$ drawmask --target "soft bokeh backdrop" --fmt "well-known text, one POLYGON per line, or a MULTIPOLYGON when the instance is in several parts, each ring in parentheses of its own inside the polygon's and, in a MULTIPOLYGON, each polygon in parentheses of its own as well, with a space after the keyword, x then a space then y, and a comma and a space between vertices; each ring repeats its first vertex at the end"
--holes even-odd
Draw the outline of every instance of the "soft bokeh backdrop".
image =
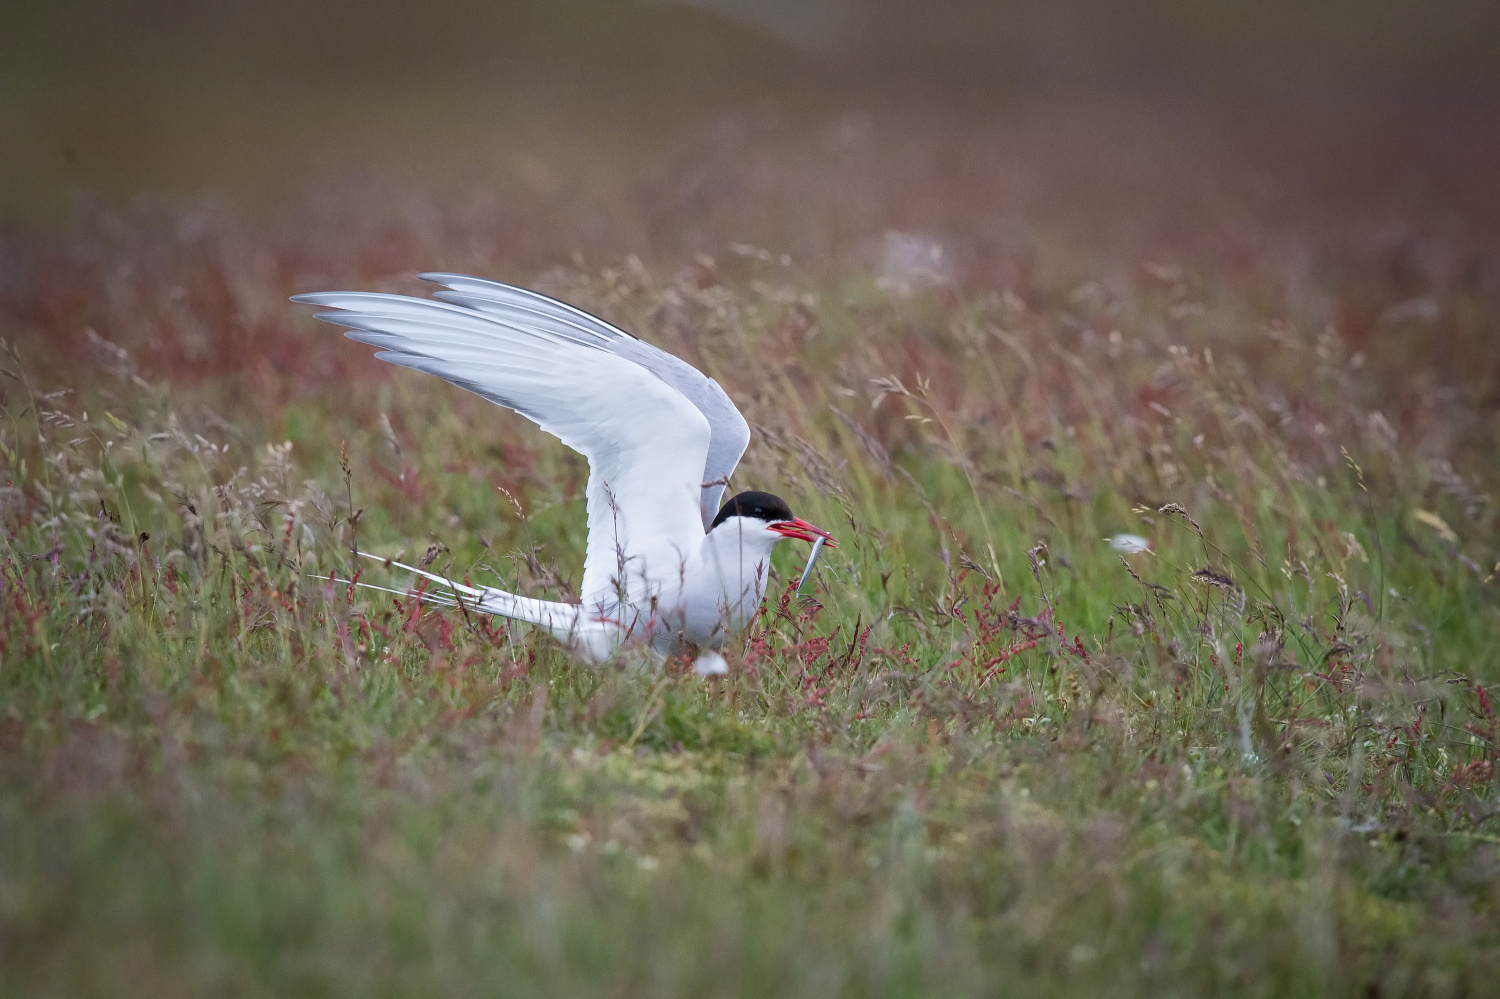
MULTIPOLYGON (((806 122, 851 111, 954 115, 958 131, 1000 128, 1016 110, 1048 107, 1049 131, 1077 128, 1069 112, 1049 110, 1058 97, 1104 103, 1103 118, 1129 108, 1165 106, 1173 117, 1249 107, 1316 121, 1356 114, 1395 115, 1404 121, 1461 116, 1466 126, 1491 120, 1500 14, 1483 0, 1218 3, 1141 0, 1113 4, 962 1, 933 6, 889 0, 705 0, 694 2, 437 0, 422 6, 378 0, 301 3, 210 4, 185 0, 63 0, 7 4, 0 14, 0 217, 53 220, 84 190, 113 198, 217 189, 277 202, 312 175, 398 171, 402 183, 434 184, 457 175, 476 183, 528 156, 570 167, 654 153, 712 130, 704 119, 750 107, 806 122)), ((887 156, 922 138, 894 136, 873 154, 887 156)))

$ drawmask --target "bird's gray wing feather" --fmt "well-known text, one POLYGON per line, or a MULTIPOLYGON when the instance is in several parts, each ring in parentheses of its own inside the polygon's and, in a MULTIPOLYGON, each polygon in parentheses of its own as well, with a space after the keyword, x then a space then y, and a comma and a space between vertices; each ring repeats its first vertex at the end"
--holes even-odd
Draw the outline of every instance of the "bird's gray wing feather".
POLYGON ((435 297, 450 304, 501 318, 508 322, 581 343, 602 347, 647 369, 686 398, 703 414, 711 429, 711 441, 704 467, 700 505, 705 529, 709 527, 717 513, 727 481, 748 446, 750 435, 748 424, 719 384, 681 359, 582 310, 529 289, 460 274, 435 272, 421 274, 420 278, 443 286, 446 290, 435 293, 435 297))
POLYGON ((581 595, 590 613, 613 614, 623 606, 639 610, 680 576, 683 558, 703 541, 704 529, 690 520, 699 505, 701 473, 712 437, 708 421, 682 393, 630 358, 573 337, 443 302, 376 293, 329 292, 295 296, 294 301, 327 309, 316 317, 347 328, 349 338, 377 347, 379 359, 435 375, 525 416, 587 458, 591 468, 587 488, 588 532, 581 595))

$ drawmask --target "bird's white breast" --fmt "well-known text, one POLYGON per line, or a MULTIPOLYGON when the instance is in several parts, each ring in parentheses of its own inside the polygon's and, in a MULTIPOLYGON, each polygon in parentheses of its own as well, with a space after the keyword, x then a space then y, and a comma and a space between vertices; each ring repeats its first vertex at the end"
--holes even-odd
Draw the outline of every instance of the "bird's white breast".
POLYGON ((684 641, 701 649, 715 649, 753 618, 764 595, 771 549, 778 538, 756 525, 743 532, 726 523, 705 536, 700 545, 669 572, 655 572, 650 597, 633 596, 637 603, 623 618, 637 622, 636 636, 648 639, 655 650, 668 656, 684 651, 684 641))

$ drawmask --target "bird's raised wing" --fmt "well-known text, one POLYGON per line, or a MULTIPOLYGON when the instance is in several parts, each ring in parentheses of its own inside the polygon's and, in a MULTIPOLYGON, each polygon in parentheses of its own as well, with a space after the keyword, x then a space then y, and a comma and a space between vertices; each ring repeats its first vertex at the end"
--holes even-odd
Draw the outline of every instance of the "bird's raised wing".
POLYGON ((712 434, 707 419, 681 392, 631 358, 609 350, 589 334, 523 316, 481 312, 454 304, 380 293, 332 292, 294 296, 293 301, 339 311, 317 313, 317 318, 349 328, 347 337, 380 348, 377 358, 435 375, 525 416, 589 459, 588 540, 581 591, 586 611, 614 614, 623 596, 636 607, 648 602, 657 585, 678 575, 684 560, 705 535, 699 517, 702 473, 712 434))
POLYGON ((440 300, 579 341, 593 343, 643 366, 679 392, 701 412, 711 427, 711 439, 701 481, 700 511, 706 531, 718 512, 725 486, 749 443, 750 431, 747 423, 719 384, 686 362, 580 309, 530 290, 470 276, 448 273, 423 273, 419 277, 445 287, 434 295, 440 300))

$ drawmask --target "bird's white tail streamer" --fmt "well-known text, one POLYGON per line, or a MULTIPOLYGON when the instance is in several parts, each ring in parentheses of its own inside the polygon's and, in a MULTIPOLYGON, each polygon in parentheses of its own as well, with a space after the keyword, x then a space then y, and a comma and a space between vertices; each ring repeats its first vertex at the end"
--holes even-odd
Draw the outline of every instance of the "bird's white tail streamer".
POLYGON ((826 539, 820 536, 815 539, 805 568, 797 585, 794 595, 799 595, 812 573, 821 549, 825 543, 826 539))
MULTIPOLYGON (((399 590, 370 583, 354 581, 334 576, 334 582, 354 585, 360 588, 390 593, 400 596, 415 597, 430 603, 448 607, 474 606, 476 601, 483 596, 484 591, 457 583, 443 576, 433 573, 367 552, 357 552, 360 556, 412 573, 447 588, 451 593, 437 591, 419 592, 413 589, 399 590)), ((326 579, 322 576, 311 573, 311 578, 326 579)))

